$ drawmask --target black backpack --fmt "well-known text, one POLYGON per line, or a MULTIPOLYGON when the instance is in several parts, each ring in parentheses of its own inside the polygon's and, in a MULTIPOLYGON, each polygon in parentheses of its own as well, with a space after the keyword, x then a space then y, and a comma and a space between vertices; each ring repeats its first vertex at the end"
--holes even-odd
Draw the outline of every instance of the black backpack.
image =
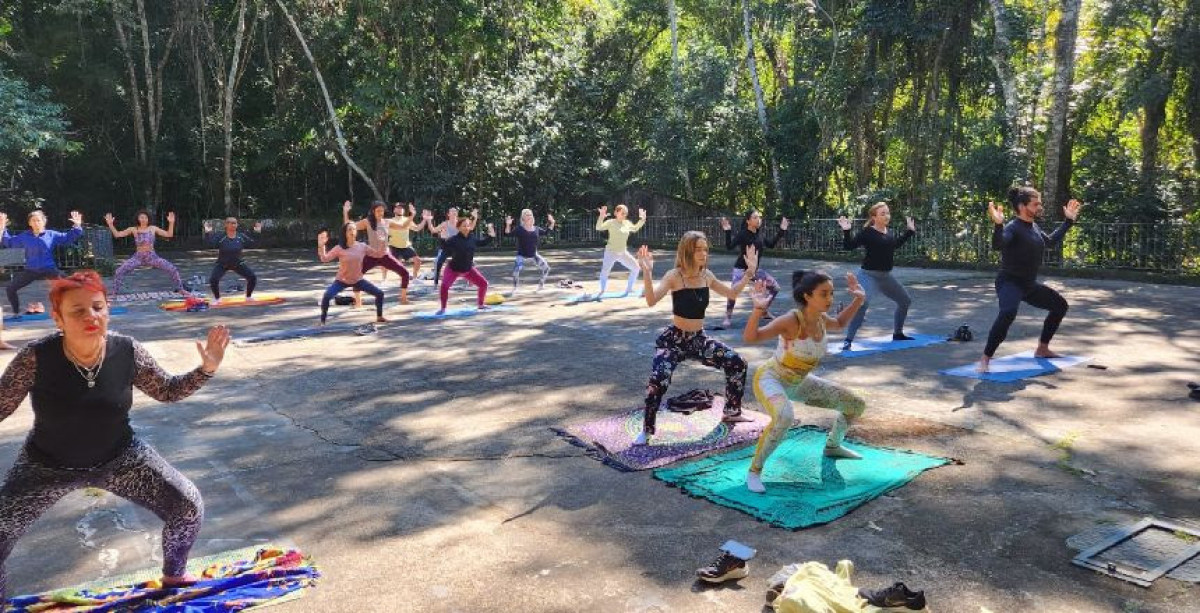
POLYGON ((968 342, 973 340, 973 333, 970 329, 969 326, 964 324, 958 327, 951 337, 947 339, 951 341, 968 342))

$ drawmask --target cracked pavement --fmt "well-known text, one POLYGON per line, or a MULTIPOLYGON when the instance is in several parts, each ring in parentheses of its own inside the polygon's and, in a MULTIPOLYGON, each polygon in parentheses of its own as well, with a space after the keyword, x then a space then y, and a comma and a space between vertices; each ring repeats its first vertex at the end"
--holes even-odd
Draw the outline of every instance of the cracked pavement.
MULTIPOLYGON (((270 541, 297 546, 314 557, 324 574, 317 589, 280 611, 760 611, 768 577, 792 562, 854 560, 857 584, 878 587, 900 580, 925 590, 939 612, 1076 611, 1186 611, 1200 601, 1200 587, 1163 578, 1147 590, 1071 566, 1066 538, 1099 525, 1154 515, 1200 522, 1200 404, 1186 398, 1185 382, 1200 379, 1200 288, 1064 278, 1048 279, 1073 305, 1054 344, 1058 350, 1090 356, 1109 370, 1079 368, 1006 385, 940 376, 936 370, 975 360, 983 339, 853 359, 830 358, 820 373, 866 393, 869 409, 850 434, 873 443, 959 458, 965 464, 934 470, 830 524, 795 532, 772 528, 738 512, 684 495, 643 473, 617 473, 552 434, 551 428, 605 416, 640 404, 656 334, 669 318, 669 303, 649 310, 641 299, 562 305, 573 292, 523 290, 512 302, 519 309, 439 322, 411 319, 436 299, 426 291, 410 307, 397 307, 394 275, 384 284, 391 323, 368 337, 347 333, 235 347, 209 387, 179 404, 158 404, 135 392, 134 429, 200 486, 208 513, 194 556, 270 541), (697 586, 693 574, 730 537, 759 548, 748 579, 717 588, 697 586)), ((11 589, 25 593, 70 585, 158 564, 156 518, 112 496, 76 492, 53 508, 18 544, 9 561, 11 589)), ((171 315, 144 304, 112 319, 111 328, 139 338, 170 371, 181 372, 196 363, 193 339, 214 322, 230 324, 235 335, 314 325, 317 299, 335 271, 305 250, 249 253, 263 292, 283 295, 289 302, 273 307, 171 315)), ((996 311, 990 273, 906 268, 896 272, 914 297, 909 329, 946 335, 963 322, 984 335, 996 311)), ((553 281, 568 276, 594 289, 596 250, 548 251, 553 281)), ((33 419, 27 403, 0 426, 0 466, 9 467, 33 419)), ((1032 349, 1042 316, 1025 306, 1000 354, 1032 349)), ((690 364, 677 370, 671 390, 722 386, 721 374, 690 364)), ((509 289, 510 255, 485 251, 478 260, 495 290, 509 289)), ((755 366, 769 354, 771 346, 744 347, 739 329, 710 333, 731 343, 755 366)), ((171 254, 186 277, 207 271, 211 254, 171 254)), ((863 335, 881 334, 890 318, 890 303, 882 300, 871 309, 863 335)), ((19 344, 49 331, 47 323, 11 326, 4 338, 19 344)), ((374 311, 332 307, 331 322, 367 323, 374 311)), ((815 263, 767 257, 764 265, 778 277, 815 263)), ((147 269, 133 274, 133 289, 161 288, 166 277, 147 269)), ((798 409, 804 423, 828 426, 828 412, 798 409)), ((714 253, 713 268, 725 277, 733 258, 714 253)), ((26 302, 45 294, 44 282, 23 292, 26 302)), ((456 286, 451 300, 466 301, 474 294, 456 286)), ((750 304, 743 300, 734 321, 742 322, 750 304)), ((834 273, 853 269, 848 263, 828 263, 834 273)))

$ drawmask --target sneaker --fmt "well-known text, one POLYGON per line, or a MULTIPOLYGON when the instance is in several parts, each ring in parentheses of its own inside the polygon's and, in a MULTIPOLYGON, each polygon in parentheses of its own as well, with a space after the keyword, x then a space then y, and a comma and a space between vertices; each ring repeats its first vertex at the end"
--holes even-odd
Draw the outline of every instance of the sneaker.
POLYGON ((915 338, 907 335, 903 333, 893 333, 893 341, 904 341, 915 340, 915 338))
POLYGON ((712 563, 705 567, 698 569, 696 573, 699 579, 708 583, 719 583, 730 580, 737 580, 748 576, 748 566, 747 562, 723 551, 712 563))
POLYGON ((879 607, 885 611, 922 611, 926 609, 926 599, 923 591, 910 591, 903 582, 897 582, 888 588, 873 591, 862 588, 858 591, 859 596, 865 600, 871 605, 879 607))

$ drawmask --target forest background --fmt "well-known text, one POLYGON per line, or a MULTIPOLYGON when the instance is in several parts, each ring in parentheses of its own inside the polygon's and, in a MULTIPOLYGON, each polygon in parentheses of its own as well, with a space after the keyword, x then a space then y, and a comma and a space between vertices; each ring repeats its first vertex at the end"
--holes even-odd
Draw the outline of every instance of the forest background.
POLYGON ((42 205, 57 219, 76 207, 93 223, 110 210, 124 223, 145 207, 161 222, 169 209, 196 232, 201 219, 232 215, 259 218, 337 218, 342 200, 416 201, 418 207, 476 206, 495 217, 527 207, 565 217, 591 217, 597 204, 632 186, 690 201, 715 213, 760 208, 770 217, 861 216, 866 204, 887 198, 898 213, 928 219, 983 221, 983 207, 1016 182, 1039 186, 1048 204, 1079 197, 1089 221, 1195 226, 1200 216, 1200 0, 540 0, 5 0, 0 6, 0 207, 19 221, 20 211, 42 205))

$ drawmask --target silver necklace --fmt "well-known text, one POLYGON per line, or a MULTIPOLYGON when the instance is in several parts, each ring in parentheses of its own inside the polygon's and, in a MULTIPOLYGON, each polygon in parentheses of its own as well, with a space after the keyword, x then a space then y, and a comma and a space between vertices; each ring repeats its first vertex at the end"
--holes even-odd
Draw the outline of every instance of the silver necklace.
POLYGON ((95 388, 96 380, 105 360, 106 354, 105 348, 102 348, 99 360, 96 365, 89 367, 81 366, 75 356, 69 350, 66 352, 69 360, 83 379, 85 379, 88 388, 95 388))

